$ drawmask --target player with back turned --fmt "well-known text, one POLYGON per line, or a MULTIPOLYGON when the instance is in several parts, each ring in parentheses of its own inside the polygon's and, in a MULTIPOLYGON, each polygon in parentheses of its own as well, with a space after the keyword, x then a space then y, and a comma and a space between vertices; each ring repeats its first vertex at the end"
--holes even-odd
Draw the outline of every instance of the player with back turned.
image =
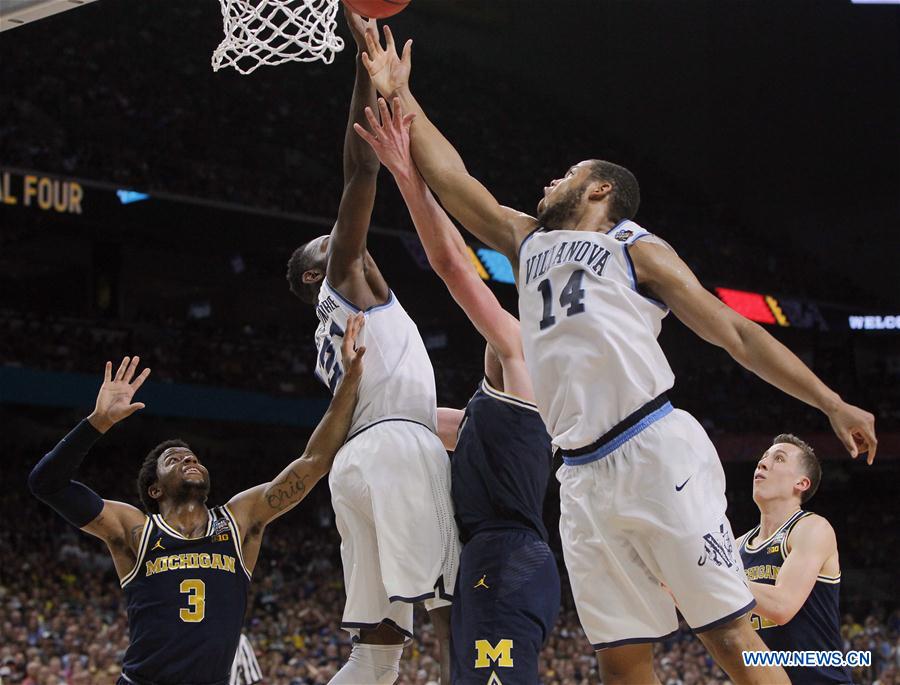
POLYGON ((108 361, 94 412, 84 420, 36 465, 29 476, 30 490, 72 524, 106 542, 126 598, 130 643, 125 653, 119 685, 227 685, 230 675, 245 613, 248 588, 266 525, 298 504, 330 468, 335 455, 346 439, 357 400, 364 348, 354 349, 363 320, 359 315, 348 324, 343 344, 344 374, 328 410, 313 433, 302 456, 289 464, 274 480, 236 494, 223 506, 207 508, 206 501, 210 488, 209 472, 185 442, 171 439, 155 447, 144 460, 138 475, 138 493, 146 512, 122 502, 101 499, 94 491, 72 478, 92 445, 114 425, 145 406, 132 398, 151 372, 147 368, 136 376, 140 358, 124 358, 114 377, 108 361))
MULTIPOLYGON (((352 124, 363 120, 365 106, 375 104, 375 91, 358 53, 356 77, 344 142, 344 186, 333 230, 297 248, 289 259, 287 278, 292 292, 305 303, 314 307, 319 321, 315 336, 317 350, 316 375, 332 390, 343 372, 340 350, 346 319, 359 311, 366 317, 367 367, 347 443, 337 456, 329 480, 337 528, 340 534, 346 599, 341 626, 354 636, 350 658, 332 680, 332 684, 391 683, 398 677, 403 644, 412 637, 414 604, 422 603, 430 615, 441 650, 442 683, 449 683, 449 637, 450 605, 457 573, 459 546, 450 497, 450 463, 437 435, 436 389, 433 368, 419 331, 385 280, 366 246, 380 165, 373 151, 353 132, 352 124)), ((347 13, 360 54, 367 24, 374 32, 375 23, 347 13)))
POLYGON ((480 239, 510 258, 517 280, 523 347, 539 410, 564 464, 557 474, 561 484, 560 535, 580 622, 597 653, 604 683, 654 683, 652 644, 677 631, 676 604, 661 584, 670 587, 684 617, 734 683, 788 683, 783 668, 746 667, 741 651, 766 648, 747 618, 756 601, 747 588, 726 510, 724 473, 715 449, 699 423, 684 411, 674 409, 666 396, 675 379, 657 339, 663 317, 670 310, 700 337, 727 350, 734 359, 779 389, 823 411, 850 453, 875 455, 874 416, 845 402, 764 329, 740 316, 708 292, 672 248, 633 221, 640 199, 637 181, 628 169, 604 160, 582 160, 546 187, 535 217, 504 207, 468 173, 458 153, 428 119, 410 91, 411 45, 399 56, 386 26, 387 48, 382 48, 374 31, 367 33, 366 65, 379 92, 416 117, 411 127, 412 154, 418 169, 447 211, 480 239))
MULTIPOLYGON (((738 544, 749 587, 757 601, 751 621, 764 642, 773 651, 810 651, 827 652, 837 659, 841 657, 843 642, 840 631, 839 593, 841 577, 836 535, 826 518, 801 508, 816 492, 822 476, 821 464, 809 444, 791 434, 777 435, 757 464, 753 480, 753 498, 760 511, 760 523, 739 539, 738 544)), ((813 667, 791 667, 785 668, 793 685, 849 684, 853 680, 846 666, 830 664, 813 667)))
POLYGON ((552 462, 550 438, 534 403, 534 392, 525 362, 518 320, 504 309, 474 269, 462 237, 431 194, 412 162, 409 146, 409 128, 412 116, 389 115, 385 103, 380 101, 381 123, 370 113, 371 134, 357 125, 357 131, 373 148, 384 165, 391 171, 408 207, 430 263, 487 343, 484 355, 484 379, 464 410, 438 408, 439 433, 446 448, 452 452, 452 500, 463 546, 460 561, 460 575, 452 609, 453 682, 462 685, 481 685, 489 681, 530 685, 539 682, 539 655, 556 621, 560 602, 560 583, 555 559, 547 543, 548 535, 541 516, 552 462))

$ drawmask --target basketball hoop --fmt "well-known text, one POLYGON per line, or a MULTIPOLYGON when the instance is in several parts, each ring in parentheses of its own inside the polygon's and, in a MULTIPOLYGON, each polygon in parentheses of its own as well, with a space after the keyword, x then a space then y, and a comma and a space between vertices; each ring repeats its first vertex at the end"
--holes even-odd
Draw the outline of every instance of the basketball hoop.
POLYGON ((343 50, 344 42, 336 33, 339 0, 220 0, 225 37, 212 55, 212 65, 214 72, 224 67, 232 67, 242 74, 249 74, 262 65, 276 65, 291 61, 306 62, 320 60, 329 65, 333 60, 335 53, 343 50))

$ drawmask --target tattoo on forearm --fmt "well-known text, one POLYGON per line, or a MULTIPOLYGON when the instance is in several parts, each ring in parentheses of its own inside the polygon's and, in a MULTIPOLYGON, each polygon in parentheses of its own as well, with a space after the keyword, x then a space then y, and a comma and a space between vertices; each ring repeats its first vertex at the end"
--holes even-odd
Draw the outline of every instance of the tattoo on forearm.
POLYGON ((306 493, 306 482, 310 478, 310 474, 302 474, 295 469, 291 469, 287 476, 279 481, 273 482, 267 490, 266 499, 269 506, 274 510, 279 511, 299 501, 306 493))

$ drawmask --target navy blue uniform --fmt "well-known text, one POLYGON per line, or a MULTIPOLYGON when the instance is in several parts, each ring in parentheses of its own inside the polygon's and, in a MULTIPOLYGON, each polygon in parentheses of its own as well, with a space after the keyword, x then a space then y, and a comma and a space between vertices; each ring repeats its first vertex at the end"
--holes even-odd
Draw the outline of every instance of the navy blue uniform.
POLYGON ((542 520, 543 503, 552 464, 550 438, 534 404, 493 389, 485 380, 467 405, 452 460, 452 498, 463 547, 452 612, 452 677, 456 685, 484 685, 488 682, 535 685, 538 681, 538 660, 540 651, 555 623, 559 611, 560 583, 555 559, 547 543, 547 531, 542 520))
POLYGON ((250 577, 243 563, 240 537, 237 525, 225 506, 210 510, 207 530, 202 537, 189 539, 182 536, 157 515, 149 517, 142 535, 135 568, 120 582, 125 591, 130 632, 130 643, 124 658, 121 685, 198 685, 227 684, 239 639, 246 606, 250 577))
MULTIPOLYGON (((756 614, 751 614, 751 621, 770 651, 816 651, 841 652, 839 601, 840 575, 833 577, 819 575, 806 601, 791 621, 784 625, 778 625, 756 614)), ((786 547, 789 534, 797 522, 811 513, 799 509, 767 540, 754 540, 759 532, 759 526, 750 531, 744 538, 740 548, 741 557, 748 580, 774 586, 779 571, 788 554, 786 547)), ((848 668, 829 667, 794 667, 785 669, 793 685, 822 685, 830 683, 853 683, 848 668)))

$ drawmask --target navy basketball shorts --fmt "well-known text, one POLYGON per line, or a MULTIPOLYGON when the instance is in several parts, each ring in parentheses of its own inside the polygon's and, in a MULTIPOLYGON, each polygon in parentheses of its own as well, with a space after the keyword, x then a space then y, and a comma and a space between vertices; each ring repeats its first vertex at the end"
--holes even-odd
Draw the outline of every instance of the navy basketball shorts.
POLYGON ((490 683, 533 685, 539 682, 538 667, 540 652, 555 624, 560 606, 560 581, 555 559, 550 549, 535 532, 506 529, 479 533, 462 548, 460 568, 451 612, 452 646, 452 682, 456 685, 486 685, 490 683))

